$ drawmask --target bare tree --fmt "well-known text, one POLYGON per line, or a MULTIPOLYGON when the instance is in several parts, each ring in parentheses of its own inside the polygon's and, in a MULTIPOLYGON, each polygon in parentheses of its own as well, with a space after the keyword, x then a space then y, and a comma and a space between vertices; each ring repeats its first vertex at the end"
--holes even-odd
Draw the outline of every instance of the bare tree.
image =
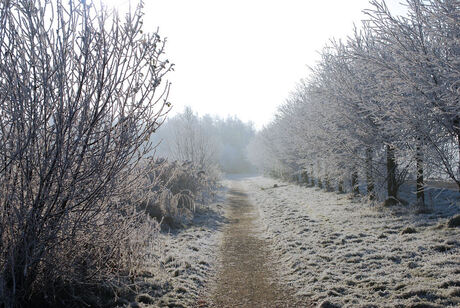
POLYGON ((204 171, 212 171, 217 165, 219 150, 219 146, 215 132, 210 131, 214 127, 205 127, 203 119, 196 115, 190 107, 186 107, 183 112, 170 119, 162 129, 163 133, 169 135, 167 140, 164 140, 166 146, 168 147, 166 155, 176 160, 192 162, 204 171))
MULTIPOLYGON (((386 51, 395 60, 390 62, 379 60, 376 54, 367 60, 376 64, 387 79, 384 83, 392 83, 396 86, 388 92, 387 100, 397 102, 405 109, 405 117, 399 119, 399 125, 392 126, 401 128, 403 124, 417 133, 413 138, 415 156, 417 163, 418 194, 420 203, 423 203, 423 172, 424 158, 430 164, 434 165, 455 182, 460 190, 460 137, 459 124, 458 83, 459 77, 457 60, 458 56, 458 39, 459 27, 458 16, 460 8, 457 1, 445 0, 407 0, 408 18, 394 17, 383 1, 372 1, 373 9, 368 11, 370 26, 381 43, 386 46, 386 51)), ((394 107, 389 114, 395 120, 394 107)))
POLYGON ((373 9, 367 11, 368 17, 360 30, 355 29, 355 35, 343 43, 334 41, 323 50, 321 60, 312 70, 311 76, 298 87, 286 104, 281 107, 275 120, 260 134, 258 144, 277 163, 274 169, 289 170, 298 166, 308 170, 318 178, 324 178, 326 184, 334 177, 341 188, 342 182, 347 176, 356 192, 359 174, 364 174, 366 178, 368 195, 382 198, 387 196, 387 204, 401 201, 398 197, 398 191, 409 173, 416 174, 417 204, 424 204, 424 182, 427 177, 436 176, 451 180, 459 185, 460 165, 460 148, 458 131, 460 110, 458 60, 459 10, 458 1, 448 0, 407 0, 408 13, 407 17, 395 17, 389 11, 384 1, 371 1, 373 9))
POLYGON ((81 283, 95 280, 110 272, 122 270, 117 260, 124 260, 125 251, 121 249, 134 224, 133 220, 123 219, 128 212, 123 194, 130 190, 128 183, 134 182, 132 170, 152 146, 146 141, 162 122, 169 105, 166 100, 170 85, 162 80, 172 66, 163 57, 165 41, 157 34, 142 34, 142 6, 127 15, 124 21, 87 1, 70 1, 9 0, 0 2, 0 224, 0 291, 1 301, 7 306, 29 302, 33 296, 78 279, 81 283), (98 252, 97 245, 104 249, 98 252))

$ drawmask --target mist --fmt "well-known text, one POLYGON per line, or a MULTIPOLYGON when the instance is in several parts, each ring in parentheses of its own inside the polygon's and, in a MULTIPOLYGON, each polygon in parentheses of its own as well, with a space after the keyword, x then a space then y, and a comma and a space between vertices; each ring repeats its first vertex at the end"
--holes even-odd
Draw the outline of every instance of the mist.
POLYGON ((204 170, 216 169, 221 172, 228 174, 239 173, 251 173, 256 171, 255 166, 249 161, 248 156, 247 148, 253 138, 255 137, 256 131, 252 122, 244 122, 236 116, 228 116, 224 118, 217 116, 206 115, 200 116, 194 112, 192 108, 188 106, 183 111, 168 119, 160 128, 154 136, 155 142, 159 144, 156 148, 156 156, 164 158, 168 158, 169 160, 190 161, 197 165, 204 170))

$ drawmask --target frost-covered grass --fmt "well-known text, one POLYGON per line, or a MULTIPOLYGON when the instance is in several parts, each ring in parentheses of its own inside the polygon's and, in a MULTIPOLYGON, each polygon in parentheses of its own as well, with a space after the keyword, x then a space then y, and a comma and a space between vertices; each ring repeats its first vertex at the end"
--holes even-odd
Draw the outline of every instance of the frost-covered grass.
POLYGON ((207 296, 207 283, 212 279, 215 272, 216 265, 216 254, 218 250, 220 230, 219 229, 223 218, 221 205, 217 205, 214 210, 204 210, 195 217, 192 227, 178 233, 165 234, 165 243, 164 256, 162 259, 162 264, 168 274, 170 282, 173 290, 159 300, 159 305, 179 307, 181 305, 185 307, 189 307, 198 303, 207 296))
POLYGON ((348 195, 292 185, 279 185, 275 189, 275 180, 254 176, 243 181, 249 196, 258 208, 264 225, 266 238, 271 240, 278 257, 277 263, 281 281, 296 290, 298 296, 306 302, 313 301, 317 303, 328 302, 347 307, 458 307, 460 303, 460 228, 447 228, 446 223, 448 218, 460 212, 460 200, 458 195, 448 194, 450 201, 434 200, 433 205, 428 211, 417 211, 412 208, 397 207, 387 208, 379 206, 371 207, 348 195))
POLYGON ((220 229, 223 217, 222 204, 213 204, 208 207, 201 207, 195 214, 193 221, 185 228, 161 233, 159 241, 160 245, 157 250, 152 252, 152 266, 144 271, 134 285, 133 289, 119 300, 119 307, 189 307, 197 305, 207 296, 207 282, 212 279, 215 272, 216 263, 216 254, 218 250, 220 229))

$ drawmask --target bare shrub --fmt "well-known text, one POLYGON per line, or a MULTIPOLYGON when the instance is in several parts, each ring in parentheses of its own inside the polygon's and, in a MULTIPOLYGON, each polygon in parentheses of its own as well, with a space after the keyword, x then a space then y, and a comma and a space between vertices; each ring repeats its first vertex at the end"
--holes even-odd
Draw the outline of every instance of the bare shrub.
POLYGON ((135 200, 136 188, 143 185, 145 177, 135 169, 145 153, 151 152, 150 136, 162 122, 167 109, 168 83, 160 89, 163 76, 172 68, 163 58, 164 42, 157 34, 142 34, 142 11, 140 7, 122 21, 115 15, 99 10, 89 1, 66 1, 10 0, 0 2, 0 237, 0 306, 29 306, 32 302, 68 306, 70 301, 84 303, 77 290, 105 285, 112 286, 120 283, 120 277, 132 276, 146 258, 149 245, 154 245, 158 224, 130 204, 129 200, 135 200))

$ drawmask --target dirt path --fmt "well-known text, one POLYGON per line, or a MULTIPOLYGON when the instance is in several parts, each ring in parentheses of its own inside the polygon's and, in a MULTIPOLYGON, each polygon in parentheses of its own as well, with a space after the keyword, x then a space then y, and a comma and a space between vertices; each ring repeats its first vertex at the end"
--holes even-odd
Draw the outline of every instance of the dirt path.
POLYGON ((220 260, 221 266, 219 270, 212 298, 213 306, 218 307, 301 307, 293 301, 292 293, 282 288, 275 282, 276 272, 270 264, 271 253, 269 243, 258 236, 259 231, 257 224, 258 213, 256 208, 249 202, 247 196, 239 183, 233 181, 227 196, 228 211, 227 216, 229 223, 224 230, 220 250, 220 260))

